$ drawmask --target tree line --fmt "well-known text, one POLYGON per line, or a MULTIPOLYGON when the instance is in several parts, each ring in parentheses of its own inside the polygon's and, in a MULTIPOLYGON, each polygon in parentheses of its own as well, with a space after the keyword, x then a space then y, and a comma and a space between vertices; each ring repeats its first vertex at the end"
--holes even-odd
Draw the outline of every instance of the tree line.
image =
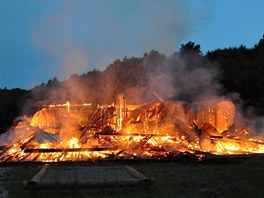
POLYGON ((158 99, 152 94, 155 90, 163 99, 185 100, 183 101, 191 102, 202 98, 203 93, 212 91, 217 95, 223 96, 235 93, 242 99, 244 108, 253 107, 257 115, 264 115, 264 105, 263 101, 264 95, 264 37, 254 47, 250 48, 243 46, 218 49, 202 54, 200 45, 190 42, 181 45, 181 49, 169 56, 162 54, 157 51, 153 50, 145 54, 141 57, 126 57, 121 60, 117 59, 102 71, 96 70, 90 71, 81 75, 74 74, 67 80, 60 82, 56 77, 29 90, 15 89, 10 90, 6 89, 0 89, 0 132, 6 131, 14 122, 16 117, 20 115, 33 115, 38 109, 33 105, 39 102, 47 104, 52 103, 64 103, 68 101, 71 103, 81 103, 90 102, 94 104, 108 104, 114 102, 116 98, 119 94, 124 94, 127 98, 128 102, 153 102, 158 99))

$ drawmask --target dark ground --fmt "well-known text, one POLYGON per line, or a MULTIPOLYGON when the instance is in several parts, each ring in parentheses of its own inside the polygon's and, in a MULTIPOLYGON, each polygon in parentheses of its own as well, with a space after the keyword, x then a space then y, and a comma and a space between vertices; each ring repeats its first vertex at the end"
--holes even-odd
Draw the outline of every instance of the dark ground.
MULTIPOLYGON (((6 166, 1 165, 0 169, 1 173, 0 184, 2 188, 0 188, 0 197, 6 197, 6 189, 9 197, 15 198, 18 197, 37 197, 41 198, 64 197, 124 197, 128 198, 145 197, 213 197, 241 197, 263 197, 264 189, 264 161, 263 157, 242 159, 227 161, 223 160, 211 162, 162 162, 158 161, 154 162, 146 161, 129 164, 147 176, 155 179, 154 184, 150 186, 132 187, 101 188, 97 189, 73 189, 63 190, 57 189, 35 190, 28 190, 23 188, 22 181, 29 180, 38 172, 42 165, 36 164, 30 164, 6 166)), ((106 163, 102 166, 107 166, 116 165, 116 163, 106 163)), ((81 164, 84 165, 91 166, 91 164, 81 164)))

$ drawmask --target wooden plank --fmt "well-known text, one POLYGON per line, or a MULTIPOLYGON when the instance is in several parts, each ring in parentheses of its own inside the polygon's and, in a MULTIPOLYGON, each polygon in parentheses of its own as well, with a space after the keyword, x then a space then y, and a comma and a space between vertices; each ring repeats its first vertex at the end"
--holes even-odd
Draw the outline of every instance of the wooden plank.
POLYGON ((124 166, 105 166, 107 167, 97 166, 88 167, 80 166, 60 166, 56 165, 54 166, 50 165, 47 172, 47 167, 44 166, 29 182, 25 181, 23 183, 26 188, 32 189, 36 188, 40 189, 53 188, 94 188, 107 187, 130 186, 135 186, 145 184, 142 179, 140 179, 130 174, 124 166))
POLYGON ((135 169, 130 166, 125 166, 126 170, 134 177, 144 182, 145 183, 150 183, 151 181, 152 180, 141 173, 139 172, 135 169))
POLYGON ((29 186, 36 186, 45 176, 47 172, 48 168, 49 165, 47 164, 45 164, 41 169, 28 183, 29 186))

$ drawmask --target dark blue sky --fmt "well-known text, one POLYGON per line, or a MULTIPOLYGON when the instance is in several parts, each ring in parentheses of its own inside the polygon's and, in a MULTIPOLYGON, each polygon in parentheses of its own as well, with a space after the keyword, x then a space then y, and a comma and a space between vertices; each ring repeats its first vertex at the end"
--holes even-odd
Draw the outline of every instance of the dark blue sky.
POLYGON ((253 47, 264 34, 264 1, 260 0, 175 0, 160 1, 156 0, 151 1, 135 0, 109 0, 105 1, 91 0, 78 0, 74 1, 60 0, 0 0, 0 88, 31 88, 56 76, 61 80, 67 79, 73 73, 81 74, 94 68, 103 69, 115 59, 134 56, 141 56, 153 49, 169 55, 178 50, 181 44, 191 40, 201 45, 203 53, 216 49, 244 44, 248 47, 253 47))

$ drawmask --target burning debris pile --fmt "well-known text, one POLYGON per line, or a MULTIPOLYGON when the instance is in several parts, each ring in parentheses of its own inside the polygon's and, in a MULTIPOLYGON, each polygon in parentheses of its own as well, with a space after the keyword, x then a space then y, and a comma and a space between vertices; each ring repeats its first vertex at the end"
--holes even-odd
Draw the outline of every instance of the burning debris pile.
POLYGON ((23 136, 13 144, 2 146, 0 157, 1 162, 33 161, 40 162, 50 162, 83 161, 103 159, 135 159, 139 158, 148 159, 158 159, 170 157, 176 157, 182 154, 188 154, 193 156, 197 159, 202 159, 207 152, 218 155, 264 153, 264 142, 247 137, 248 132, 244 129, 241 131, 233 130, 235 117, 235 105, 230 101, 206 102, 188 103, 180 101, 166 101, 150 104, 136 104, 128 105, 122 95, 116 104, 99 106, 94 107, 93 104, 78 104, 73 105, 68 102, 64 104, 56 104, 48 105, 38 104, 39 109, 32 118, 20 122, 15 126, 13 130, 23 132, 23 136))

